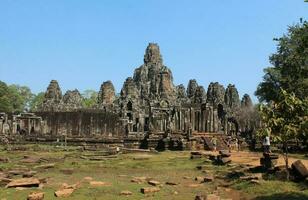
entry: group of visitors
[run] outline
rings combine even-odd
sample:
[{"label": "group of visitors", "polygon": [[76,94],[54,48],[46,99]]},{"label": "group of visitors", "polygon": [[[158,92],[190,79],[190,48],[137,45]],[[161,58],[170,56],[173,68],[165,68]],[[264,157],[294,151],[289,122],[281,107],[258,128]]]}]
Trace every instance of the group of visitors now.
[{"label": "group of visitors", "polygon": [[[232,137],[230,136],[228,136],[227,141],[227,146],[229,150],[230,153],[232,149],[234,149],[238,151],[240,151],[240,140],[237,138],[232,139]],[[211,142],[213,149],[213,151],[216,152],[217,150],[218,140],[216,136],[214,136],[211,138]]]},{"label": "group of visitors", "polygon": [[[232,139],[231,135],[230,137],[229,135],[227,138],[227,146],[229,150],[230,153],[232,151],[230,150],[235,150],[240,151],[241,147],[241,141],[236,137]],[[262,144],[263,148],[263,152],[265,153],[269,153],[271,152],[270,147],[270,138],[269,136],[265,136],[263,139]],[[215,153],[217,150],[218,140],[216,136],[213,136],[211,139],[211,143],[213,148],[212,148]]]}]

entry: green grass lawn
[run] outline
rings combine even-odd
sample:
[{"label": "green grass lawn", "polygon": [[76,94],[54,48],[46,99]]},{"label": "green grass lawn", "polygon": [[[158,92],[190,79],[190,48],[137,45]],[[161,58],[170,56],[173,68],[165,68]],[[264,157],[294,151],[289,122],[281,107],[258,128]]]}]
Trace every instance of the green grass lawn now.
[{"label": "green grass lawn", "polygon": [[[102,161],[91,161],[79,158],[84,152],[79,151],[72,149],[66,151],[49,146],[34,146],[32,150],[11,152],[7,151],[0,151],[0,157],[9,157],[10,163],[0,163],[0,167],[3,171],[16,168],[23,168],[34,169],[38,164],[25,164],[20,162],[24,155],[29,155],[48,159],[50,163],[55,163],[55,167],[44,170],[39,170],[36,177],[49,179],[42,189],[32,189],[18,190],[14,188],[7,189],[0,186],[0,199],[13,200],[26,199],[29,193],[33,191],[41,191],[45,192],[45,199],[55,199],[54,192],[64,183],[71,184],[80,183],[80,187],[74,191],[72,195],[65,199],[95,199],[99,200],[144,199],[167,199],[186,200],[193,199],[199,193],[206,194],[215,193],[219,194],[222,198],[231,198],[236,199],[240,197],[244,199],[260,198],[261,196],[265,199],[282,199],[280,195],[291,195],[292,199],[300,199],[304,197],[308,200],[308,191],[305,185],[296,183],[277,181],[262,181],[260,185],[253,185],[243,181],[235,180],[230,181],[218,179],[211,183],[204,183],[197,187],[190,187],[198,182],[193,179],[199,176],[204,176],[204,173],[196,169],[196,165],[205,165],[206,172],[219,176],[225,176],[235,166],[218,166],[214,165],[210,162],[204,162],[204,159],[198,160],[193,160],[189,159],[189,152],[171,152],[169,151],[156,154],[124,154],[120,155],[116,158],[112,158]],[[160,191],[154,194],[145,195],[140,192],[141,187],[151,187],[146,182],[139,184],[131,182],[132,177],[149,177],[163,184]],[[111,186],[92,187],[88,182],[84,180],[84,177],[91,177],[96,181],[110,182]],[[73,169],[73,174],[69,175],[63,173],[60,169],[66,169],[69,168]],[[121,196],[120,191],[128,190],[134,194],[130,196]],[[171,186],[164,184],[168,181],[179,183],[179,185]],[[222,187],[224,181],[231,185],[229,188]],[[147,156],[146,160],[133,159],[142,156]]]}]

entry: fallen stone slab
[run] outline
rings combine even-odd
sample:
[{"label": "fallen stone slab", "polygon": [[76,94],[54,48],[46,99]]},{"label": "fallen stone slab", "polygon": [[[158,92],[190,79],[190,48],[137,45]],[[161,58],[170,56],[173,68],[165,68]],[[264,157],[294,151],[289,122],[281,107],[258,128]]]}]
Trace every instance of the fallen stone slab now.
[{"label": "fallen stone slab", "polygon": [[57,197],[63,197],[61,198],[66,197],[72,196],[71,195],[74,191],[74,189],[62,189],[57,191],[53,194]]},{"label": "fallen stone slab", "polygon": [[47,164],[36,166],[35,165],[34,169],[47,169],[54,168],[55,167],[55,163],[49,163],[51,164]]},{"label": "fallen stone slab", "polygon": [[110,183],[99,181],[90,181],[90,183],[89,184],[94,187],[106,186],[110,186],[112,184]]},{"label": "fallen stone slab", "polygon": [[61,189],[74,189],[74,190],[78,188],[80,186],[80,182],[78,182],[78,183],[70,185],[66,183],[63,183],[60,188]]},{"label": "fallen stone slab", "polygon": [[200,187],[202,185],[200,184],[188,184],[187,187],[194,188]]},{"label": "fallen stone slab", "polygon": [[44,192],[33,192],[29,194],[27,198],[27,200],[43,200],[44,198]]},{"label": "fallen stone slab", "polygon": [[141,193],[146,194],[151,193],[155,193],[160,191],[160,188],[156,187],[143,187],[145,188],[141,188],[140,192],[141,190]]},{"label": "fallen stone slab", "polygon": [[231,153],[227,150],[220,150],[219,153],[222,157],[230,157],[231,155]]},{"label": "fallen stone slab", "polygon": [[144,182],[149,178],[145,177],[133,177],[133,179],[131,179],[131,182],[138,183],[139,184]]},{"label": "fallen stone slab", "polygon": [[35,178],[23,178],[19,179],[14,179],[9,183],[6,185],[6,188],[17,187],[39,187],[40,182],[39,179]]},{"label": "fallen stone slab", "polygon": [[124,153],[157,153],[159,152],[155,150],[141,149],[126,148],[121,148],[123,154]]},{"label": "fallen stone slab", "polygon": [[121,191],[120,195],[127,196],[129,196],[133,194],[131,191]]},{"label": "fallen stone slab", "polygon": [[148,183],[149,184],[153,186],[157,186],[161,185],[161,183],[157,181],[153,180],[149,180]]},{"label": "fallen stone slab", "polygon": [[240,180],[262,180],[263,178],[263,177],[262,173],[258,173],[256,174],[245,176],[240,177]]},{"label": "fallen stone slab", "polygon": [[167,180],[166,185],[175,186],[179,184],[177,183],[172,181],[168,181]]},{"label": "fallen stone slab", "polygon": [[298,178],[298,179],[302,179],[302,180],[306,178],[307,176],[308,178],[308,170],[304,164],[303,164],[301,160],[297,160],[296,162],[292,163],[292,168]]}]

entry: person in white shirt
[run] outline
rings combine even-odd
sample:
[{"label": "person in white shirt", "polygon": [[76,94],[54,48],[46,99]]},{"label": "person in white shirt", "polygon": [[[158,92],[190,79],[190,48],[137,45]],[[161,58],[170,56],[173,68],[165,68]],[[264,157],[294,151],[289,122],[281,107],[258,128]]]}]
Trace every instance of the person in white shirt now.
[{"label": "person in white shirt", "polygon": [[270,153],[270,137],[269,136],[265,136],[263,140],[263,143],[264,153]]}]

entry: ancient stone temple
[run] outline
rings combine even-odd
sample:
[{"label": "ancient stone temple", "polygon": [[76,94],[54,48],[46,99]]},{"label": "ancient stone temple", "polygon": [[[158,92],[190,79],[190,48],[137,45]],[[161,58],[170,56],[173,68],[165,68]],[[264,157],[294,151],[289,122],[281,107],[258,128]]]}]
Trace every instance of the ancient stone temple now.
[{"label": "ancient stone temple", "polygon": [[134,144],[143,148],[156,147],[164,145],[164,148],[189,148],[197,136],[203,133],[210,134],[229,134],[238,132],[238,126],[233,114],[242,106],[250,107],[252,104],[249,96],[246,94],[240,102],[238,91],[234,85],[229,84],[226,89],[217,82],[211,83],[206,90],[194,79],[190,80],[186,89],[183,84],[175,86],[173,82],[173,76],[170,68],[164,65],[158,44],[151,43],[146,47],[143,63],[140,67],[136,68],[132,77],[128,77],[124,82],[120,95],[116,96],[116,91],[111,81],[103,82],[98,93],[97,106],[92,109],[84,109],[82,103],[82,98],[78,90],[67,91],[63,96],[58,81],[52,80],[46,91],[44,101],[40,111],[36,113],[44,122],[40,135],[65,135],[70,137],[89,138],[98,137],[105,138],[113,138],[121,141],[124,145]]}]

